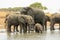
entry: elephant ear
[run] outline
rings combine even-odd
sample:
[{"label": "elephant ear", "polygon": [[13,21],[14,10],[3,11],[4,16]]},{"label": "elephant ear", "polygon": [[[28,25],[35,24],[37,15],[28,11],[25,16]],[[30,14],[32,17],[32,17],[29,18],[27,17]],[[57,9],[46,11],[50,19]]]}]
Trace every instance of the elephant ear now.
[{"label": "elephant ear", "polygon": [[29,11],[29,10],[33,9],[29,7],[25,7],[23,8],[22,8],[21,12],[22,14],[26,14],[27,15]]},{"label": "elephant ear", "polygon": [[26,23],[24,18],[22,17],[17,18],[19,19],[19,22],[24,23]]},{"label": "elephant ear", "polygon": [[27,8],[30,10],[27,11],[27,15],[29,15],[33,17],[34,19],[34,12],[33,8]]}]

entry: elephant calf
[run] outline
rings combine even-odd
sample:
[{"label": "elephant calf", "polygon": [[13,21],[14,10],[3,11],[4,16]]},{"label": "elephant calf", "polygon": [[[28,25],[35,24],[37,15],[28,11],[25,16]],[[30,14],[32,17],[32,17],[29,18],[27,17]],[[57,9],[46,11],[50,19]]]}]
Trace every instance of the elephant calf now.
[{"label": "elephant calf", "polygon": [[[28,28],[28,32],[30,33],[30,30],[34,29],[34,19],[32,18],[32,16],[29,15],[21,15],[18,17],[19,24],[22,24],[20,28],[20,32],[22,32],[22,28],[23,28],[23,31],[25,33],[27,32],[27,28]],[[22,27],[23,26],[23,27]]]},{"label": "elephant calf", "polygon": [[43,29],[42,31],[42,25],[38,23],[36,23],[35,26],[35,32],[39,33],[40,31],[42,34]]}]

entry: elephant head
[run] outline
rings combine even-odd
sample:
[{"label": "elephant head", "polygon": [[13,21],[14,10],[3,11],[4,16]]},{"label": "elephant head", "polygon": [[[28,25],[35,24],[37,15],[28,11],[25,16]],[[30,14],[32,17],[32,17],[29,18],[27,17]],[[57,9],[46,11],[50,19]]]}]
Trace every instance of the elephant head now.
[{"label": "elephant head", "polygon": [[25,7],[21,9],[23,10],[19,11],[23,14],[26,14],[27,16],[27,13],[30,12],[28,11],[33,9],[30,7]]}]

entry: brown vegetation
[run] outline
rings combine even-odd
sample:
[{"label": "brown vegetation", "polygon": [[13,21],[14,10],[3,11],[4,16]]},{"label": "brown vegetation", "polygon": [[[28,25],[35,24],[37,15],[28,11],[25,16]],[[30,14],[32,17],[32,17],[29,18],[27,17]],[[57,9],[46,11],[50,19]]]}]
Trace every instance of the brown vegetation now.
[{"label": "brown vegetation", "polygon": [[8,13],[9,12],[1,11],[0,12],[0,29],[5,28],[4,26],[6,24],[4,23],[5,17]]}]

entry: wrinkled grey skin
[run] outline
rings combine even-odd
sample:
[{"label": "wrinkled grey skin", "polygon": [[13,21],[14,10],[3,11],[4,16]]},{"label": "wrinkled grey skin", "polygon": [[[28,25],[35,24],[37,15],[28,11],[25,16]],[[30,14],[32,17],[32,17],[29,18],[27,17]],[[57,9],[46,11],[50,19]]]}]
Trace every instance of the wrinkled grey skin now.
[{"label": "wrinkled grey skin", "polygon": [[43,29],[42,31],[42,25],[38,23],[36,23],[34,27],[35,28],[35,32],[39,33],[40,31],[42,34]]},{"label": "wrinkled grey skin", "polygon": [[[20,28],[20,33],[23,31],[21,30],[24,29],[24,33],[26,33],[27,32],[27,28],[28,28],[28,33],[30,33],[30,30],[34,30],[34,19],[29,15],[19,15],[18,20],[20,25],[22,22],[22,24]],[[21,27],[23,26],[23,28]],[[24,28],[24,26],[25,26],[25,27]]]},{"label": "wrinkled grey skin", "polygon": [[47,30],[47,21],[51,22],[50,21],[50,17],[46,15],[45,16],[45,30]]},{"label": "wrinkled grey skin", "polygon": [[[15,28],[16,28],[16,31],[18,31],[18,25],[20,25],[20,33],[22,33],[22,29],[23,29],[23,31],[25,33],[27,32],[27,25],[29,30],[28,31],[30,33],[30,28],[34,28],[34,21],[32,17],[28,15],[22,15],[22,14],[11,14],[6,17],[6,21],[5,21],[7,24],[8,27],[7,27],[7,30],[8,32],[11,32],[11,26],[14,25],[14,31],[15,31]],[[15,27],[16,26],[16,27]]]},{"label": "wrinkled grey skin", "polygon": [[6,17],[5,22],[7,25],[7,31],[10,32],[11,32],[11,26],[13,25],[14,26],[14,30],[12,31],[15,31],[15,27],[17,32],[18,32],[18,27],[19,23],[18,22],[17,15],[15,14],[7,14]]},{"label": "wrinkled grey skin", "polygon": [[27,15],[31,15],[34,19],[35,23],[40,23],[43,27],[43,31],[44,29],[45,19],[45,15],[43,11],[39,9],[35,8],[25,7],[23,7],[20,12],[23,14]]},{"label": "wrinkled grey skin", "polygon": [[54,26],[57,22],[59,25],[59,30],[60,28],[60,14],[56,13],[57,14],[53,14],[51,17],[51,21],[50,19],[51,23],[50,26],[51,24],[50,30],[55,30]]}]

